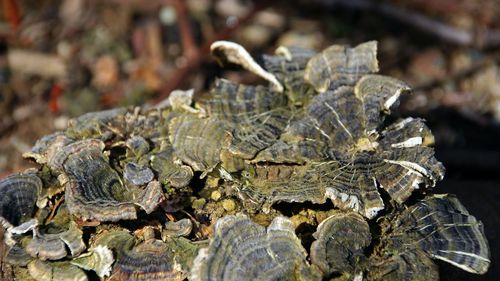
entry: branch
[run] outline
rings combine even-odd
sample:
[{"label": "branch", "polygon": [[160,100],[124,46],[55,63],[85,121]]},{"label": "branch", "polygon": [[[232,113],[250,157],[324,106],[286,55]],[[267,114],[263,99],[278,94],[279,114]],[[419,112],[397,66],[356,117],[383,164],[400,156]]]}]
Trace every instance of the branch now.
[{"label": "branch", "polygon": [[[184,0],[174,0],[173,2],[173,6],[175,9],[177,16],[177,20],[181,39],[181,43],[183,48],[183,55],[187,60],[198,53],[197,47],[194,42],[194,38],[189,20],[189,15],[187,11],[186,5]],[[170,4],[172,1],[166,0],[165,2]]]},{"label": "branch", "polygon": [[186,57],[187,61],[186,65],[178,69],[164,87],[161,91],[160,95],[154,100],[153,104],[157,104],[159,103],[169,96],[169,95],[173,90],[177,89],[182,82],[188,75],[192,69],[196,68],[210,52],[210,45],[215,41],[227,39],[242,25],[243,25],[253,18],[256,13],[267,7],[270,3],[263,3],[267,1],[259,1],[255,6],[248,14],[238,20],[236,24],[226,27],[217,34],[213,40],[209,40],[204,43],[192,57]]},{"label": "branch", "polygon": [[453,44],[469,47],[486,48],[497,46],[500,44],[500,31],[495,29],[479,29],[475,31],[469,31],[454,27],[428,17],[422,14],[412,11],[400,8],[388,3],[381,3],[376,1],[364,0],[331,0],[333,1],[317,0],[322,4],[330,7],[338,5],[353,9],[372,11],[412,26],[420,30],[438,37],[443,40]]}]

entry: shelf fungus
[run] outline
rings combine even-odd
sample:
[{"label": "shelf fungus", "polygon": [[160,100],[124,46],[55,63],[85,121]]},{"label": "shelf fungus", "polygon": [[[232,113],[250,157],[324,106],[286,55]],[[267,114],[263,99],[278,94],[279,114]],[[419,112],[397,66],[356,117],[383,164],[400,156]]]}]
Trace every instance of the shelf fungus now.
[{"label": "shelf fungus", "polygon": [[283,86],[276,78],[273,74],[268,72],[255,62],[249,53],[240,45],[233,42],[225,41],[215,41],[211,46],[211,50],[215,57],[219,59],[219,62],[226,61],[235,64],[240,65],[244,68],[270,82],[274,89],[278,92],[283,92]]},{"label": "shelf fungus", "polygon": [[132,136],[132,137],[126,140],[126,145],[129,150],[128,152],[133,155],[130,156],[139,157],[146,155],[150,151],[150,146],[147,140],[140,136]]},{"label": "shelf fungus", "polygon": [[92,245],[103,247],[112,251],[115,259],[121,257],[125,252],[130,250],[134,246],[136,242],[136,238],[125,229],[113,229],[109,230],[104,230],[98,233],[94,238],[92,242]]},{"label": "shelf fungus", "polygon": [[29,242],[29,238],[25,236],[28,235],[38,226],[39,222],[35,215],[37,208],[36,204],[38,199],[41,194],[43,184],[41,179],[35,173],[27,170],[25,173],[14,174],[0,180],[0,226],[6,230],[4,233],[1,243],[5,243],[7,247],[5,253],[0,251],[0,261],[4,256],[6,261],[12,264],[26,266],[31,260],[31,258],[25,249],[25,245]]},{"label": "shelf fungus", "polygon": [[378,258],[371,259],[371,265],[369,268],[366,279],[375,281],[380,280],[394,281],[403,280],[440,280],[437,265],[423,252],[419,250],[413,251],[406,251],[399,254],[388,257],[382,259]]},{"label": "shelf fungus", "polygon": [[[3,261],[9,264],[19,266],[26,266],[34,259],[25,250],[27,244],[32,238],[28,236],[24,236],[22,237],[15,237],[18,239],[13,240],[13,245],[6,250],[4,254]],[[7,240],[4,243],[9,244]]]},{"label": "shelf fungus", "polygon": [[364,252],[365,248],[371,244],[371,235],[369,226],[366,220],[357,213],[350,212],[348,213],[336,213],[327,218],[318,225],[317,230],[313,235],[316,239],[312,244],[310,254],[312,263],[318,266],[325,275],[330,275],[333,273],[348,273],[354,275],[359,274],[362,269],[360,265],[364,264],[366,259]]},{"label": "shelf fungus", "polygon": [[124,179],[131,183],[135,185],[144,185],[152,181],[154,177],[153,171],[148,167],[143,166],[138,164],[134,162],[128,162],[125,166],[124,172],[123,175]]},{"label": "shelf fungus", "polygon": [[112,264],[114,263],[113,252],[105,246],[98,245],[87,253],[83,254],[78,257],[73,259],[70,263],[79,267],[86,270],[91,270],[96,272],[99,277],[104,277],[110,275]]},{"label": "shelf fungus", "polygon": [[215,118],[211,118],[201,119],[191,115],[184,115],[172,119],[169,126],[170,140],[175,151],[175,155],[181,160],[189,165],[196,171],[201,171],[205,174],[212,171],[221,161],[221,151],[229,134],[230,129],[228,125],[224,122]]},{"label": "shelf fungus", "polygon": [[334,90],[342,86],[354,85],[363,75],[378,72],[377,49],[377,41],[370,41],[351,48],[340,45],[333,45],[324,50],[320,53],[313,56],[307,63],[304,75],[304,79],[307,81],[320,93],[330,90]]},{"label": "shelf fungus", "polygon": [[188,236],[191,232],[193,228],[193,225],[190,219],[185,218],[175,222],[170,222],[170,221],[165,223],[165,226],[162,232],[162,236],[167,236],[165,237],[172,236],[170,237]]},{"label": "shelf fungus", "polygon": [[319,276],[311,268],[306,259],[307,255],[295,233],[293,225],[289,219],[282,217],[275,218],[270,225],[266,228],[255,223],[243,214],[226,216],[218,220],[214,227],[214,234],[210,241],[209,247],[200,250],[195,260],[191,273],[192,281],[213,280],[314,280]]},{"label": "shelf fungus", "polygon": [[[274,163],[272,170],[289,170],[289,164],[296,164],[288,175],[274,183],[268,179],[261,180],[258,172],[246,182],[245,188],[252,197],[265,198],[268,204],[278,201],[299,202],[311,201],[321,203],[330,198],[337,207],[352,209],[371,219],[385,207],[377,189],[381,186],[397,203],[403,203],[422,182],[427,187],[433,187],[444,175],[444,168],[434,157],[434,151],[429,145],[432,136],[422,120],[409,118],[398,122],[382,130],[377,130],[383,122],[384,116],[402,93],[410,91],[408,87],[401,81],[388,77],[377,75],[365,75],[352,87],[343,86],[333,91],[327,91],[316,95],[305,109],[302,117],[291,121],[277,142],[258,153],[252,163]],[[299,192],[293,192],[304,188],[314,196]]]},{"label": "shelf fungus", "polygon": [[[435,194],[424,199],[405,210],[390,217],[387,225],[381,237],[381,251],[389,256],[388,263],[395,263],[405,271],[397,272],[402,276],[408,273],[406,267],[415,267],[410,263],[420,263],[424,265],[433,264],[425,260],[430,258],[442,260],[471,273],[484,274],[490,265],[490,256],[488,243],[485,237],[482,223],[472,216],[468,212],[455,196],[446,194]],[[397,257],[403,255],[411,258]],[[428,266],[430,271],[434,266]],[[428,270],[421,266],[421,270]],[[388,266],[382,262],[382,266]],[[415,252],[410,254],[404,252]],[[405,260],[408,264],[404,265]]]},{"label": "shelf fungus", "polygon": [[4,231],[1,263],[9,263],[20,280],[29,273],[34,280],[85,280],[92,279],[129,281],[154,280],[438,280],[439,272],[434,260],[438,259],[475,274],[484,274],[490,266],[490,254],[482,223],[471,215],[454,195],[434,195],[432,189],[444,176],[444,167],[434,156],[433,135],[422,118],[387,118],[398,106],[400,96],[412,92],[407,83],[378,73],[377,43],[373,41],[354,46],[334,45],[322,51],[280,46],[274,54],[255,61],[243,47],[233,42],[218,41],[210,49],[220,62],[236,64],[262,78],[256,85],[245,85],[218,77],[206,94],[200,95],[192,90],[176,90],[164,101],[153,107],[120,108],[88,113],[70,121],[67,129],[43,137],[23,156],[34,160],[38,167],[0,179],[0,223]]},{"label": "shelf fungus", "polygon": [[270,94],[270,89],[261,85],[257,86],[241,85],[222,79],[218,79],[215,83],[209,96],[205,99],[199,102],[201,108],[210,116],[226,122],[231,128],[226,130],[231,134],[226,138],[227,146],[227,150],[236,157],[244,159],[252,159],[261,150],[272,144],[279,136],[287,125],[290,118],[289,110],[286,109],[287,101],[283,95],[275,94]]},{"label": "shelf fungus", "polygon": [[174,151],[172,147],[169,147],[151,156],[151,166],[154,171],[158,174],[158,180],[163,184],[172,186],[178,188],[184,187],[188,185],[192,179],[194,175],[192,168],[188,165],[184,165],[181,161],[176,159],[174,155]]},{"label": "shelf fungus", "polygon": [[264,65],[265,69],[274,74],[283,85],[285,89],[285,93],[291,105],[301,106],[308,103],[308,100],[314,93],[313,87],[304,81],[304,74],[307,63],[316,53],[314,50],[294,47],[282,47],[277,48],[274,56],[268,55],[263,56]]},{"label": "shelf fungus", "polygon": [[186,273],[179,262],[179,255],[183,254],[182,250],[176,253],[167,243],[160,240],[150,239],[136,246],[130,250],[124,252],[122,256],[118,258],[115,264],[109,280],[135,281],[144,280],[159,280],[180,281],[184,280]]},{"label": "shelf fungus", "polygon": [[126,219],[135,219],[138,205],[148,213],[152,212],[162,200],[163,196],[160,184],[156,181],[151,181],[144,189],[125,186],[121,177],[110,165],[102,152],[104,145],[102,141],[95,139],[85,139],[66,146],[55,156],[52,165],[53,169],[61,171],[60,180],[65,187],[65,197],[70,213],[85,219],[95,219],[101,221],[116,221]]},{"label": "shelf fungus", "polygon": [[41,194],[42,186],[42,181],[35,173],[28,172],[24,173],[14,174],[0,180],[0,225],[7,229],[8,234],[20,234],[25,233],[34,228],[38,223],[34,217],[36,209],[36,204],[38,199]]},{"label": "shelf fungus", "polygon": [[94,138],[98,138],[105,140],[111,138],[113,134],[117,132],[113,127],[122,127],[125,123],[125,115],[128,109],[124,108],[119,108],[96,112],[91,112],[70,120],[68,126],[68,128],[65,133],[69,137],[75,139]]},{"label": "shelf fungus", "polygon": [[39,281],[53,280],[64,281],[88,281],[88,278],[84,271],[66,261],[56,262],[46,262],[38,260],[33,260],[28,266],[29,273],[34,280]]},{"label": "shelf fungus", "polygon": [[78,227],[75,222],[71,221],[65,230],[58,227],[52,227],[49,225],[39,228],[35,228],[32,240],[26,245],[26,252],[32,256],[41,260],[58,260],[70,255],[74,257],[83,252],[86,248],[82,238],[83,232]]}]

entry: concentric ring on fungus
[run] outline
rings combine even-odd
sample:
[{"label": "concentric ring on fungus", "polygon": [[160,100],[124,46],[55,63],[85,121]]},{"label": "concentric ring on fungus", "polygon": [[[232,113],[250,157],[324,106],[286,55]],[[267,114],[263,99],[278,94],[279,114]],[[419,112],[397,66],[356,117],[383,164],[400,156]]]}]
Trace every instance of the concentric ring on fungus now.
[{"label": "concentric ring on fungus", "polygon": [[151,280],[174,281],[180,281],[184,280],[185,276],[180,265],[176,259],[176,254],[168,246],[168,244],[160,240],[151,239],[136,246],[130,250],[126,251],[117,259],[110,277],[109,281],[128,281]]},{"label": "concentric ring on fungus", "polygon": [[338,212],[327,218],[319,224],[317,229],[313,236],[317,239],[312,243],[310,253],[311,263],[317,265],[326,275],[330,275],[335,272],[342,273],[349,273],[354,274],[363,268],[355,268],[365,259],[364,250],[371,242],[371,236],[369,226],[366,220],[360,215],[354,212],[344,213]]},{"label": "concentric ring on fungus", "polygon": [[387,243],[388,247],[387,251],[399,252],[410,251],[421,251],[431,258],[445,261],[471,273],[484,274],[491,264],[489,246],[484,234],[483,224],[470,214],[454,195],[444,194],[435,194],[423,199],[407,209],[396,215],[388,232],[382,238],[382,242]]},{"label": "concentric ring on fungus", "polygon": [[266,228],[255,223],[244,214],[229,215],[219,219],[216,223],[209,247],[200,250],[195,260],[191,273],[191,280],[195,281],[264,280],[314,280],[318,278],[317,273],[312,270],[306,260],[307,254],[300,241],[295,235],[295,231],[291,221],[284,217],[278,217]]},{"label": "concentric ring on fungus", "polygon": [[10,175],[0,181],[0,225],[7,230],[5,237],[5,243],[12,247],[16,242],[12,239],[12,235],[21,234],[25,233],[35,228],[38,224],[38,220],[34,217],[36,209],[36,203],[41,193],[42,187],[42,181],[36,174],[29,172]]},{"label": "concentric ring on fungus", "polygon": [[[49,232],[47,231],[41,232],[38,228],[34,230],[33,239],[26,245],[26,251],[33,257],[43,260],[58,260],[64,258],[69,254],[74,257],[83,252],[86,248],[85,244],[82,238],[83,233],[81,229],[79,229],[75,222],[71,221],[66,229],[57,233],[52,233],[53,230]],[[41,230],[45,230],[43,227]]]},{"label": "concentric ring on fungus", "polygon": [[127,219],[135,219],[137,215],[136,205],[142,207],[147,213],[151,213],[163,199],[163,195],[160,184],[156,181],[150,182],[145,189],[124,186],[120,176],[110,165],[102,152],[104,145],[102,141],[94,139],[86,139],[65,146],[54,158],[52,165],[56,170],[61,170],[63,175],[59,177],[61,182],[65,187],[65,197],[70,213],[85,219],[95,219],[99,221],[115,221]]},{"label": "concentric ring on fungus", "polygon": [[0,181],[0,208],[0,221],[5,228],[13,227],[17,227],[33,218],[35,213],[37,200],[41,193],[42,185],[40,178],[33,173],[21,173],[11,175],[1,180]]},{"label": "concentric ring on fungus", "polygon": [[[352,87],[342,86],[334,91],[328,90],[313,97],[301,118],[292,120],[277,142],[260,152],[252,162],[256,164],[256,173],[246,181],[242,190],[252,198],[270,204],[278,201],[323,203],[328,198],[332,200],[335,206],[356,211],[368,218],[374,218],[379,211],[384,209],[384,204],[377,187],[385,189],[393,199],[402,204],[422,182],[427,187],[433,187],[444,175],[444,167],[434,158],[434,151],[425,140],[429,138],[429,131],[421,119],[407,118],[380,130],[384,117],[401,94],[409,91],[408,86],[399,80],[379,75],[365,75]],[[271,170],[281,171],[274,174]]]}]

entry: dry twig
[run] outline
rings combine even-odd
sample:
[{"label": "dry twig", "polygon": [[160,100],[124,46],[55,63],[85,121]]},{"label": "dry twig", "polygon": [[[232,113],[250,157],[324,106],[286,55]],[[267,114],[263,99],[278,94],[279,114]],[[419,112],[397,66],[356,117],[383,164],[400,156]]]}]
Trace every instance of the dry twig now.
[{"label": "dry twig", "polygon": [[255,14],[269,5],[269,4],[262,3],[266,1],[258,2],[250,12],[242,18],[238,19],[237,23],[233,25],[225,27],[225,28],[215,35],[213,39],[205,42],[197,51],[192,57],[186,57],[187,62],[184,66],[179,68],[174,74],[164,87],[161,92],[159,96],[154,100],[154,104],[157,104],[163,100],[174,90],[178,88],[178,87],[191,70],[197,67],[209,53],[211,44],[215,41],[227,39],[242,25],[243,25],[253,18]]},{"label": "dry twig", "polygon": [[334,0],[330,1],[318,0],[324,5],[333,7],[337,5],[349,8],[376,12],[380,14],[412,26],[432,35],[436,36],[450,43],[462,46],[482,48],[487,48],[500,45],[500,31],[486,28],[481,30],[469,31],[454,27],[428,17],[419,13],[397,7],[388,3],[381,3],[377,1],[363,0]]}]

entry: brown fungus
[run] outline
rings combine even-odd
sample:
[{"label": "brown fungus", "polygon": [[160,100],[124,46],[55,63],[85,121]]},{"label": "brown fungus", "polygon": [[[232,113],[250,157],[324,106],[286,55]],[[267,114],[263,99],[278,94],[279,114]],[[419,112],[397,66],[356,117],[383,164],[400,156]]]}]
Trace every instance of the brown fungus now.
[{"label": "brown fungus", "polygon": [[[418,276],[423,273],[436,278],[426,280],[437,280],[438,273],[431,273],[431,269],[435,268],[429,260],[430,258],[442,260],[471,273],[483,274],[487,271],[490,264],[490,253],[488,243],[485,237],[482,223],[472,216],[468,212],[455,196],[444,194],[437,194],[425,198],[399,213],[395,214],[390,219],[381,236],[381,243],[376,251],[382,253],[371,258],[372,276],[383,276],[387,274],[391,276]],[[393,273],[385,272],[391,268],[398,271]]]},{"label": "brown fungus", "polygon": [[[443,177],[444,168],[434,157],[434,151],[424,139],[430,139],[432,135],[420,119],[405,119],[394,124],[379,132],[377,130],[390,108],[401,94],[410,90],[403,82],[392,78],[376,75],[365,75],[359,80],[354,88],[343,86],[334,91],[327,91],[314,97],[306,109],[306,114],[301,118],[291,122],[279,140],[256,156],[252,163],[300,164],[302,166],[294,166],[288,176],[280,176],[277,182],[267,184],[268,176],[262,179],[258,172],[243,185],[252,198],[265,198],[270,203],[278,201],[299,202],[309,201],[321,203],[327,198],[331,198],[336,206],[357,211],[369,218],[373,218],[385,207],[377,189],[379,186],[386,190],[393,199],[402,204],[422,182],[427,187],[432,187]],[[288,170],[287,165],[277,167],[275,169]],[[306,186],[304,193],[299,192],[302,186]]]},{"label": "brown fungus", "polygon": [[167,243],[160,240],[151,239],[136,246],[129,251],[125,251],[117,260],[115,264],[109,280],[118,281],[160,280],[165,281],[180,281],[184,280],[185,276],[180,265],[176,259],[177,254],[170,249]]},{"label": "brown fungus", "polygon": [[136,206],[143,208],[147,213],[151,213],[163,199],[161,187],[157,181],[152,181],[143,189],[125,187],[121,177],[110,165],[102,152],[104,145],[101,140],[87,139],[67,145],[55,158],[52,164],[53,169],[63,171],[62,183],[66,186],[65,197],[70,213],[85,219],[95,219],[101,221],[114,221],[136,218]]},{"label": "brown fungus", "polygon": [[38,260],[34,260],[28,265],[28,269],[31,276],[33,278],[37,281],[58,280],[59,281],[87,281],[88,279],[86,274],[82,270],[66,261],[64,262],[46,262]]},{"label": "brown fungus", "polygon": [[41,193],[42,187],[42,181],[36,174],[29,172],[11,175],[1,180],[0,181],[0,225],[6,229],[5,242],[7,245],[12,246],[17,242],[11,236],[26,233],[34,229],[38,224],[38,220],[34,218],[36,209],[36,203]]},{"label": "brown fungus", "polygon": [[379,68],[377,58],[377,41],[369,41],[352,48],[340,45],[333,45],[312,57],[308,62],[306,67],[304,76],[305,80],[313,86],[317,91],[321,93],[327,90],[335,90],[341,86],[354,85],[358,79],[367,74],[378,72]]},{"label": "brown fungus", "polygon": [[253,86],[241,85],[222,79],[218,79],[215,83],[209,96],[205,99],[200,101],[199,106],[204,109],[209,116],[226,121],[231,127],[231,136],[230,141],[227,146],[228,151],[235,156],[244,159],[252,159],[261,150],[269,146],[277,139],[284,129],[289,121],[290,115],[289,111],[285,108],[287,104],[284,96],[271,92],[267,87],[261,86]]},{"label": "brown fungus", "polygon": [[71,264],[79,267],[85,270],[92,270],[96,272],[98,276],[102,278],[109,275],[111,271],[112,264],[114,263],[113,252],[105,246],[98,245],[92,249],[88,252],[81,255],[71,260]]},{"label": "brown fungus", "polygon": [[256,224],[244,214],[225,216],[216,222],[213,235],[210,240],[209,248],[201,249],[195,260],[190,279],[194,281],[211,280],[219,280],[224,281],[239,280],[315,280],[319,277],[311,268],[306,260],[307,254],[296,235],[291,221],[284,217],[276,217],[267,228]]},{"label": "brown fungus", "polygon": [[285,47],[281,46],[275,51],[276,55],[275,56],[263,55],[264,66],[266,70],[274,74],[283,85],[285,89],[285,94],[292,105],[301,106],[308,103],[308,99],[313,95],[314,90],[304,79],[304,73],[307,62],[317,53],[313,50],[296,47]]},{"label": "brown fungus", "polygon": [[153,172],[152,171],[149,167],[140,165],[134,162],[128,162],[125,166],[123,176],[125,180],[133,184],[134,185],[143,185],[148,183],[153,180],[154,176]]},{"label": "brown fungus", "polygon": [[192,179],[194,174],[190,166],[184,165],[179,161],[175,159],[174,152],[172,147],[167,147],[161,151],[151,156],[151,166],[154,171],[158,174],[158,179],[162,184],[166,185],[170,185],[174,187],[179,188],[187,186]]},{"label": "brown fungus", "polygon": [[319,267],[325,275],[330,275],[335,272],[340,273],[348,272],[349,273],[357,273],[363,268],[357,268],[366,258],[364,254],[364,250],[371,242],[371,237],[369,225],[363,217],[356,213],[351,212],[349,213],[336,213],[322,221],[318,226],[317,231],[312,235],[317,239],[312,243],[310,254],[311,258],[311,262]]},{"label": "brown fungus", "polygon": [[[86,248],[85,244],[82,238],[83,232],[78,227],[75,222],[71,221],[66,227],[66,229],[59,229],[55,227],[45,226],[35,229],[34,232],[33,239],[26,245],[26,251],[33,257],[43,260],[58,260],[70,255],[74,257],[83,252]],[[69,252],[68,254],[67,248]]]}]

